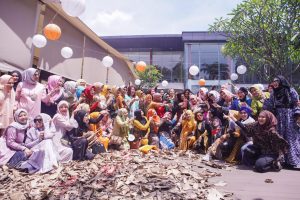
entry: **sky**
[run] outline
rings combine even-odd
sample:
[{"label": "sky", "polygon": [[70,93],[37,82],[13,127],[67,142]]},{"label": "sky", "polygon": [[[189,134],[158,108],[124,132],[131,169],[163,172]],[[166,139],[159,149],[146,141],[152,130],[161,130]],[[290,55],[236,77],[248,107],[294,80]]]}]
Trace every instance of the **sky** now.
[{"label": "sky", "polygon": [[210,24],[214,23],[215,18],[226,17],[229,12],[239,4],[243,0],[86,0],[86,10],[80,17],[94,32],[100,36],[127,35],[138,35],[161,34],[180,34],[184,31],[207,31]]}]

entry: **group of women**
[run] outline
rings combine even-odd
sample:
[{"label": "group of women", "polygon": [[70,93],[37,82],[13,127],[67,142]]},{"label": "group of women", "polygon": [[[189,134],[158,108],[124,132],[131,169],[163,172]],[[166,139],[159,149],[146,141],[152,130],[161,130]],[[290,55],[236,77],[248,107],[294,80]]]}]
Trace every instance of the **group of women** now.
[{"label": "group of women", "polygon": [[223,85],[219,91],[202,87],[196,95],[187,89],[176,93],[174,89],[166,91],[153,88],[146,90],[138,89],[131,85],[119,87],[105,85],[99,82],[89,85],[82,79],[76,81],[66,81],[59,75],[50,75],[46,84],[39,83],[40,70],[33,68],[29,68],[22,73],[15,71],[0,77],[0,129],[1,133],[0,144],[0,165],[4,165],[31,173],[37,172],[45,173],[55,169],[61,164],[74,160],[92,160],[96,154],[116,150],[139,149],[143,148],[154,149],[171,149],[176,148],[184,151],[189,150],[205,154],[203,160],[221,159],[231,163],[240,163],[253,166],[257,172],[264,172],[268,170],[281,170],[281,164],[291,168],[300,168],[300,119],[299,96],[283,76],[276,76],[265,92],[261,84],[255,84],[248,89],[243,87],[235,88],[233,93],[228,89],[229,85]]}]

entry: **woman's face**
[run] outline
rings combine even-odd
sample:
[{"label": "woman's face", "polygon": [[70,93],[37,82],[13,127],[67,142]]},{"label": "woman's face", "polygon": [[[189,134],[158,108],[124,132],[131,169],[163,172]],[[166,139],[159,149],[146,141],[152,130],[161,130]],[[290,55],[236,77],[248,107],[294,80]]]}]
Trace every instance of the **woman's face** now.
[{"label": "woman's face", "polygon": [[39,80],[40,74],[41,73],[37,70],[34,74],[32,78],[32,80],[38,82]]},{"label": "woman's face", "polygon": [[39,116],[35,118],[34,121],[35,127],[39,129],[42,128],[43,128],[43,119]]},{"label": "woman's face", "polygon": [[90,93],[92,95],[96,94],[95,93],[95,92],[94,88],[91,88]]},{"label": "woman's face", "polygon": [[197,100],[195,96],[192,96],[190,99],[190,103],[191,101],[192,105],[196,105],[197,104]]},{"label": "woman's face", "polygon": [[135,89],[136,88],[132,87],[130,92],[131,96],[135,96]]},{"label": "woman's face", "polygon": [[14,82],[18,82],[20,77],[19,76],[17,73],[12,73],[12,75]]},{"label": "woman's face", "polygon": [[247,120],[248,119],[248,115],[247,112],[243,111],[241,111],[240,114],[242,120]]},{"label": "woman's face", "polygon": [[213,101],[214,103],[216,99],[214,95],[213,94],[209,94],[209,99]]},{"label": "woman's face", "polygon": [[181,94],[181,100],[183,101],[185,99],[185,95],[183,94]]},{"label": "woman's face", "polygon": [[186,91],[185,91],[184,95],[187,99],[189,97],[190,93],[188,90]]},{"label": "woman's face", "polygon": [[169,96],[174,96],[175,94],[175,93],[174,89],[170,89],[169,94],[171,95]]},{"label": "woman's face", "polygon": [[160,93],[163,97],[164,93],[164,90],[160,90]]},{"label": "woman's face", "polygon": [[250,93],[251,91],[252,96],[257,97],[259,96],[258,90],[255,88],[251,88]]},{"label": "woman's face", "polygon": [[151,95],[153,96],[155,93],[155,89],[151,89]]},{"label": "woman's face", "polygon": [[280,81],[276,79],[272,82],[272,84],[275,89],[279,87],[280,83]]},{"label": "woman's face", "polygon": [[83,122],[86,124],[90,123],[89,122],[89,116],[90,115],[86,114],[83,119]]},{"label": "woman's face", "polygon": [[192,114],[186,113],[186,119],[189,120],[190,120],[192,116],[190,115]]},{"label": "woman's face", "polygon": [[238,94],[239,99],[244,99],[246,95],[244,95],[246,94],[241,91],[238,91],[237,96]]},{"label": "woman's face", "polygon": [[15,82],[13,77],[11,78],[10,78],[6,85],[8,90],[12,89],[13,85],[14,87],[14,82]]},{"label": "woman's face", "polygon": [[259,115],[258,118],[258,122],[260,125],[264,125],[266,122],[266,117],[262,115]]},{"label": "woman's face", "polygon": [[216,127],[220,126],[220,123],[218,119],[213,119],[212,123],[214,127]]},{"label": "woman's face", "polygon": [[225,92],[221,91],[220,92],[220,97],[225,100],[226,96]]},{"label": "woman's face", "polygon": [[203,113],[198,112],[196,115],[196,119],[199,121],[202,121],[203,119]]},{"label": "woman's face", "polygon": [[64,81],[61,77],[61,80],[60,78],[57,84],[59,87],[63,87],[64,83]]},{"label": "woman's face", "polygon": [[128,116],[128,111],[127,110],[123,113],[124,117],[126,117]]},{"label": "woman's face", "polygon": [[28,119],[28,117],[27,113],[23,112],[21,112],[18,116],[19,123],[24,124],[26,124]]},{"label": "woman's face", "polygon": [[68,106],[64,104],[59,107],[59,112],[63,115],[67,115],[68,110]]}]

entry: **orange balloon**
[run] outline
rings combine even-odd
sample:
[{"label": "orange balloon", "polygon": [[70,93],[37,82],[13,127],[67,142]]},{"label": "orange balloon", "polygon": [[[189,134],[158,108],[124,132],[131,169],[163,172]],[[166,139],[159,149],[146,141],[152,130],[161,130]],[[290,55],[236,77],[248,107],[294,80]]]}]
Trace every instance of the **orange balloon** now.
[{"label": "orange balloon", "polygon": [[61,34],[61,30],[59,26],[55,24],[49,24],[45,26],[44,30],[44,34],[47,39],[52,40],[56,40],[60,38]]},{"label": "orange balloon", "polygon": [[205,86],[206,82],[204,79],[200,79],[198,83],[200,86]]},{"label": "orange balloon", "polygon": [[136,66],[136,70],[139,72],[144,72],[146,69],[146,63],[142,61],[141,61],[137,63]]}]

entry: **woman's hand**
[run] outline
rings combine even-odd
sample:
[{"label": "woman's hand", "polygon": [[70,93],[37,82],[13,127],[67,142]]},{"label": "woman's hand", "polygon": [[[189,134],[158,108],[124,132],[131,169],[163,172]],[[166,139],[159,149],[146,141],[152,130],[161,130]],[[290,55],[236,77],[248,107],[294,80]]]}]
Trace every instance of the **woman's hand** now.
[{"label": "woman's hand", "polygon": [[24,152],[28,158],[29,157],[32,155],[33,151],[27,148],[24,150]]},{"label": "woman's hand", "polygon": [[44,140],[45,137],[44,132],[45,131],[41,131],[40,133],[39,131],[39,138],[40,140]]}]

